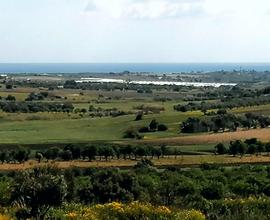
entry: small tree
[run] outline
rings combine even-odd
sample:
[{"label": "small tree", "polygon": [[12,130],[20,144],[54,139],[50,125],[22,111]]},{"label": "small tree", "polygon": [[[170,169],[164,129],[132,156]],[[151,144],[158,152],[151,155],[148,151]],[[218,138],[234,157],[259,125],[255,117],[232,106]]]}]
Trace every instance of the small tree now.
[{"label": "small tree", "polygon": [[6,84],[6,89],[12,89],[14,87],[10,84]]},{"label": "small tree", "polygon": [[239,153],[242,157],[247,151],[247,145],[241,141],[240,143],[239,141],[238,150]]},{"label": "small tree", "polygon": [[8,156],[6,152],[4,151],[0,153],[0,160],[2,163],[2,164],[7,160],[7,156]]},{"label": "small tree", "polygon": [[115,154],[114,149],[110,146],[103,146],[105,147],[101,147],[100,146],[99,151],[100,156],[104,156],[106,161],[107,161],[109,157],[113,157]]},{"label": "small tree", "polygon": [[135,121],[137,121],[142,120],[143,116],[143,111],[139,111],[136,116]]},{"label": "small tree", "polygon": [[80,159],[81,155],[81,150],[80,148],[75,146],[71,144],[70,144],[66,146],[65,146],[64,150],[70,150],[72,154],[72,159]]},{"label": "small tree", "polygon": [[231,154],[235,157],[238,153],[238,145],[235,141],[231,141],[230,144],[229,150]]},{"label": "small tree", "polygon": [[270,150],[270,142],[269,142],[265,145],[265,149],[269,156]]},{"label": "small tree", "polygon": [[65,161],[69,161],[72,160],[72,152],[69,150],[65,150],[63,151],[62,151],[60,155],[61,159]]},{"label": "small tree", "polygon": [[247,151],[247,147],[246,143],[245,143],[240,140],[235,140],[237,141],[231,141],[230,144],[230,153],[233,154],[234,158],[235,156],[235,155],[239,153],[242,157]]},{"label": "small tree", "polygon": [[250,144],[252,145],[248,145],[248,153],[251,154],[255,154],[257,151],[257,146],[254,144]]},{"label": "small tree", "polygon": [[158,158],[159,159],[162,154],[162,152],[160,148],[156,148],[155,150],[155,154]]},{"label": "small tree", "polygon": [[265,146],[262,142],[258,141],[257,144],[257,152],[260,153],[264,152],[265,150]]},{"label": "small tree", "polygon": [[15,152],[14,156],[14,160],[19,162],[20,163],[27,161],[29,156],[30,152],[25,150],[24,148],[20,148],[19,150]]},{"label": "small tree", "polygon": [[48,161],[50,158],[51,160],[55,160],[59,155],[60,149],[56,147],[52,147],[54,148],[51,148],[44,152],[45,159],[46,157]]},{"label": "small tree", "polygon": [[154,119],[150,122],[149,126],[149,130],[152,131],[156,131],[157,130],[158,122]]},{"label": "small tree", "polygon": [[226,146],[225,148],[224,144],[220,143],[216,145],[215,148],[216,153],[222,155],[226,153],[227,151]]},{"label": "small tree", "polygon": [[135,159],[138,159],[136,158],[137,156],[142,157],[146,155],[146,151],[145,147],[141,146],[139,147],[137,147],[134,153],[135,153]]},{"label": "small tree", "polygon": [[92,146],[88,146],[83,150],[82,154],[84,159],[87,157],[89,161],[95,160],[96,155],[97,157],[98,151],[98,150],[96,146],[90,145]]},{"label": "small tree", "polygon": [[37,159],[39,163],[40,163],[43,158],[43,157],[42,153],[38,152],[36,152],[35,158]]},{"label": "small tree", "polygon": [[127,146],[121,148],[121,151],[125,160],[126,160],[127,154],[128,156],[128,158],[131,159],[131,154],[133,153],[134,149],[131,145],[127,145]]},{"label": "small tree", "polygon": [[168,127],[164,124],[158,124],[157,129],[159,131],[167,131],[168,129]]},{"label": "small tree", "polygon": [[162,153],[162,157],[164,158],[164,157],[167,153],[168,150],[166,145],[161,145],[160,149]]}]

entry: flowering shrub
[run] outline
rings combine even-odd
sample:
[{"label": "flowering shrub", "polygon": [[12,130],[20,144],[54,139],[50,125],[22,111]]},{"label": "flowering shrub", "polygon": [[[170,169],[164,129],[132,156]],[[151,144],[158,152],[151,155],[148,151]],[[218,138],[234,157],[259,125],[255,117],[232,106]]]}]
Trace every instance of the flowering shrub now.
[{"label": "flowering shrub", "polygon": [[69,220],[76,220],[80,219],[91,220],[153,220],[205,220],[205,216],[201,212],[194,210],[183,210],[179,211],[172,210],[164,206],[154,206],[150,204],[144,204],[135,202],[128,204],[124,204],[116,202],[106,204],[102,205],[95,205],[91,207],[76,205],[72,207],[66,207],[64,212],[54,210],[51,217],[59,218],[63,218]]},{"label": "flowering shrub", "polygon": [[190,210],[184,210],[186,211],[179,212],[175,215],[175,219],[178,220],[183,220],[181,219],[190,220],[205,220],[205,216],[200,212],[196,210],[192,210],[194,209]]},{"label": "flowering shrub", "polygon": [[6,215],[0,215],[0,220],[12,220],[12,218]]}]

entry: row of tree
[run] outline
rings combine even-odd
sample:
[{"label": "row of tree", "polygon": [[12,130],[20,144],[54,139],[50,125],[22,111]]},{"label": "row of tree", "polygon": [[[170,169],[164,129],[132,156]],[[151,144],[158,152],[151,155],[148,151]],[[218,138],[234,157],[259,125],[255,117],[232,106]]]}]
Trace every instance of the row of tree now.
[{"label": "row of tree", "polygon": [[41,151],[37,151],[34,153],[27,149],[21,148],[17,150],[7,151],[0,151],[0,161],[3,163],[13,163],[17,162],[22,163],[31,159],[36,159],[40,162],[43,160],[61,160],[65,161],[76,160],[85,160],[89,161],[98,160],[103,160],[107,161],[113,159],[123,159],[136,160],[145,157],[154,158],[158,158],[163,157],[166,155],[178,155],[182,153],[176,149],[172,149],[167,147],[163,145],[159,147],[145,146],[130,146],[132,145],[124,146],[99,146],[91,145],[81,148],[73,145],[69,145],[61,149],[57,147],[50,148],[46,150]]},{"label": "row of tree", "polygon": [[1,108],[4,112],[15,113],[19,112],[26,113],[46,112],[71,112],[75,109],[74,108],[73,104],[69,102],[62,103],[56,102],[22,102],[16,101],[18,102],[12,101],[0,101],[0,110]]},{"label": "row of tree", "polygon": [[155,90],[159,90],[159,91],[163,90],[172,91],[179,91],[187,87],[182,86],[178,86],[164,85],[144,85],[125,83],[103,83],[83,82],[84,83],[73,81],[75,80],[67,80],[64,84],[64,88],[69,89],[93,90],[100,91],[100,90],[105,91],[113,91],[117,90],[124,91],[128,90],[137,91],[137,93],[143,93],[150,94]]},{"label": "row of tree", "polygon": [[184,112],[191,111],[195,111],[199,110],[205,113],[209,110],[214,109],[230,109],[238,107],[244,107],[268,104],[270,103],[270,97],[266,96],[260,96],[255,98],[251,97],[232,98],[227,98],[220,101],[212,102],[190,102],[187,104],[180,104],[174,105],[174,110],[177,111]]},{"label": "row of tree", "polygon": [[238,155],[243,156],[246,154],[255,154],[257,155],[264,152],[270,153],[270,142],[266,143],[263,143],[255,138],[251,138],[244,141],[239,140],[233,141],[231,141],[229,147],[227,148],[224,144],[220,143],[215,146],[215,150],[217,154],[230,154],[234,156]]},{"label": "row of tree", "polygon": [[233,114],[227,113],[226,110],[220,110],[212,116],[206,116],[201,119],[199,118],[194,118],[190,117],[185,121],[180,124],[180,128],[181,132],[185,133],[208,132],[212,131],[216,132],[228,130],[231,131],[236,131],[239,127],[248,129],[260,127],[263,128],[270,126],[270,118],[266,116],[251,113],[247,113],[241,116],[237,116]]}]

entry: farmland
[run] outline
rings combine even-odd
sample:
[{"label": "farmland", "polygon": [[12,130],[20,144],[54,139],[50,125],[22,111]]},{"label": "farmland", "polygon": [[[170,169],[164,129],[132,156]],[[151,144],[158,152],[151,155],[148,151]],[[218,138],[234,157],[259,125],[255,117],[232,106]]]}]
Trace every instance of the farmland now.
[{"label": "farmland", "polygon": [[[261,212],[261,204],[265,207],[269,205],[270,123],[270,101],[268,97],[269,89],[265,84],[255,83],[247,85],[238,80],[239,85],[231,87],[190,87],[170,85],[146,85],[103,83],[76,83],[76,76],[32,76],[28,74],[16,76],[2,80],[0,91],[0,206],[10,210],[2,212],[3,216],[21,219],[29,217],[40,218],[83,219],[87,213],[89,219],[103,219],[102,215],[119,216],[124,219],[128,216],[141,215],[141,209],[154,219],[162,216],[166,219],[211,219],[215,217],[222,219],[234,219],[235,215],[242,219],[248,219],[258,215],[262,219],[267,219]],[[142,74],[144,80],[157,80],[161,77]],[[121,77],[128,79],[130,75],[122,74],[110,76],[117,79]],[[175,80],[174,76],[163,76],[167,81]],[[218,211],[225,206],[230,214]],[[23,208],[16,205],[23,198]],[[32,203],[28,198],[41,199]],[[194,75],[194,82],[202,77]],[[241,208],[241,204],[245,204],[249,209]],[[36,197],[36,192],[40,193],[40,197]],[[57,196],[48,198],[48,194]]]},{"label": "farmland", "polygon": [[[86,112],[44,112],[26,113],[22,112],[16,113],[4,112],[0,112],[0,144],[15,144],[19,145],[36,144],[63,144],[74,143],[105,142],[127,144],[125,143],[144,144],[148,144],[189,145],[194,145],[215,144],[219,142],[227,143],[231,140],[255,137],[265,142],[269,140],[270,132],[266,129],[241,130],[234,132],[228,132],[212,134],[182,134],[180,131],[180,124],[188,118],[193,117],[201,118],[204,114],[200,111],[196,111],[178,112],[173,109],[174,105],[181,103],[187,103],[185,97],[195,97],[199,94],[212,90],[208,89],[193,88],[192,90],[182,87],[180,92],[169,90],[166,88],[152,88],[152,93],[140,93],[131,89],[125,91],[116,89],[111,91],[101,90],[61,89],[56,88],[50,91],[44,87],[40,87],[26,86],[20,83],[19,85],[11,89],[6,89],[3,83],[0,92],[0,97],[14,96],[17,101],[24,101],[30,93],[37,93],[48,91],[48,95],[47,102],[71,102],[76,110],[86,109]],[[143,134],[143,140],[127,140],[123,138],[123,132],[129,128],[138,128],[150,123],[154,119],[164,124],[169,128],[164,132],[153,132]],[[87,111],[91,105],[97,109],[116,109],[129,113],[119,117],[89,117]],[[235,108],[230,110],[231,113],[241,115],[250,112],[266,115],[270,115],[270,104],[256,106]],[[152,112],[145,114],[142,120],[135,121],[136,112],[138,112],[138,106],[161,109],[158,113]],[[58,77],[50,77],[48,82],[46,77],[33,77],[35,83],[51,82],[65,80]],[[17,79],[19,82],[25,78],[20,75]],[[216,100],[209,100],[210,103]]]}]

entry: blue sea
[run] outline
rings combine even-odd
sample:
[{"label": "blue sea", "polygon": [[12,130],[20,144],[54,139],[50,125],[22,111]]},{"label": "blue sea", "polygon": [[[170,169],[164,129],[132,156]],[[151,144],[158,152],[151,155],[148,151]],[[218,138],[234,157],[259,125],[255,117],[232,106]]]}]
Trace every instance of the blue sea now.
[{"label": "blue sea", "polygon": [[270,63],[0,63],[0,73],[102,73],[115,72],[117,73],[125,71],[136,72],[163,73],[196,72],[204,72],[223,71],[244,70],[249,71],[254,70],[259,72],[266,71],[270,71]]}]

